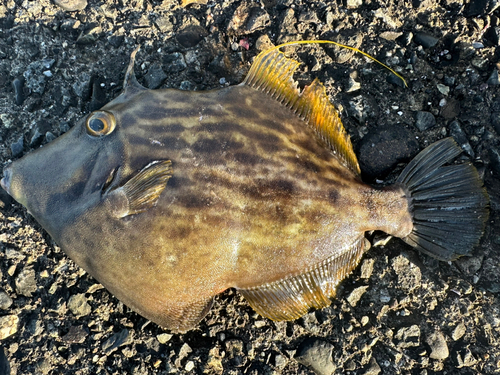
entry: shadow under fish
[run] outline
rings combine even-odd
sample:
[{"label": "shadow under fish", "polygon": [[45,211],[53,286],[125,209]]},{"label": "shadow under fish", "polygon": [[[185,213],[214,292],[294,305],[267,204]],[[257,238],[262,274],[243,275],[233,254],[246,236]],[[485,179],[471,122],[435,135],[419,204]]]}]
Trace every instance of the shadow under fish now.
[{"label": "shadow under fish", "polygon": [[133,73],[135,50],[126,74],[123,92],[100,110],[93,112],[56,140],[14,162],[5,170],[1,185],[15,200],[24,205],[69,256],[129,307],[163,327],[180,333],[193,328],[209,311],[214,296],[229,288],[236,288],[259,314],[274,320],[291,320],[300,317],[310,309],[328,306],[337,286],[356,266],[369,247],[365,231],[380,230],[400,238],[425,253],[446,261],[470,254],[482,235],[488,215],[488,197],[476,170],[471,163],[446,165],[462,152],[452,138],[446,138],[424,149],[403,171],[395,185],[383,188],[372,187],[362,182],[358,163],[349,137],[318,79],[300,91],[292,76],[299,63],[288,58],[276,47],[261,53],[255,60],[244,82],[236,86],[201,92],[189,92],[172,89],[148,90],[138,84]]}]

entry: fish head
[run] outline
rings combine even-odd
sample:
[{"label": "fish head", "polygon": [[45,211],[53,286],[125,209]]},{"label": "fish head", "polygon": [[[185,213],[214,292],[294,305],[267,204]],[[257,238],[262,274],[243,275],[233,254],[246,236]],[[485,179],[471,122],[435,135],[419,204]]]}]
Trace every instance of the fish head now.
[{"label": "fish head", "polygon": [[112,111],[103,109],[92,113],[78,123],[69,131],[52,142],[26,155],[13,163],[5,169],[1,185],[14,199],[26,207],[29,211],[49,233],[56,237],[57,231],[67,223],[72,221],[84,212],[99,204],[106,190],[112,187],[118,169],[123,163],[124,149],[116,119]]},{"label": "fish head", "polygon": [[[99,207],[104,207],[103,202],[111,200],[115,203],[122,201],[123,191],[116,191],[119,187],[124,185],[137,170],[156,161],[145,153],[135,152],[131,139],[141,135],[137,125],[138,118],[136,112],[147,113],[147,105],[140,95],[150,92],[137,82],[133,73],[133,66],[137,49],[133,52],[126,74],[122,93],[99,110],[93,112],[78,122],[66,133],[53,141],[15,161],[4,170],[1,186],[17,201],[27,208],[30,213],[52,236],[57,242],[63,229],[83,215],[88,213]],[[151,179],[162,172],[164,176],[169,176],[170,162],[161,164],[164,168],[155,167],[145,178]],[[122,217],[128,212],[126,207],[121,207]],[[139,185],[142,181],[136,181],[128,185]],[[161,182],[166,182],[164,177]]]}]

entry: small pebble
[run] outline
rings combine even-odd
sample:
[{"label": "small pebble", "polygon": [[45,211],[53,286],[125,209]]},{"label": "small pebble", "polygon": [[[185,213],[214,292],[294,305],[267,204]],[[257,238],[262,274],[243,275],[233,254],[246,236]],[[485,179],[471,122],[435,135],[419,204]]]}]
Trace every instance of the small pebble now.
[{"label": "small pebble", "polygon": [[445,337],[440,331],[435,331],[428,335],[426,342],[431,348],[430,358],[441,360],[448,358],[449,352]]},{"label": "small pebble", "polygon": [[364,375],[377,375],[381,373],[381,369],[377,362],[376,362],[375,358],[371,357],[370,362],[367,369],[364,373]]},{"label": "small pebble", "polygon": [[400,328],[396,333],[395,338],[400,342],[396,345],[401,348],[416,347],[420,346],[420,329],[418,325],[411,325],[413,326]]},{"label": "small pebble", "polygon": [[463,323],[459,323],[455,328],[452,333],[452,338],[455,342],[456,341],[463,337],[466,332],[466,328],[464,324]]},{"label": "small pebble", "polygon": [[12,157],[16,158],[20,157],[23,153],[24,143],[24,138],[22,135],[16,142],[12,143],[10,147],[11,149]]},{"label": "small pebble", "polygon": [[347,298],[348,301],[351,306],[355,307],[361,298],[368,288],[368,286],[362,286],[353,290],[349,296]]},{"label": "small pebble", "polygon": [[119,332],[114,334],[109,338],[102,344],[102,350],[108,354],[109,354],[120,346],[128,344],[130,340],[129,339],[129,333],[128,329],[123,329]]},{"label": "small pebble", "polygon": [[18,328],[19,318],[15,315],[6,315],[8,316],[4,316],[0,317],[0,341],[15,334],[17,332]]},{"label": "small pebble", "polygon": [[18,293],[27,297],[31,297],[33,293],[37,291],[37,285],[36,281],[35,272],[31,267],[25,267],[19,274],[15,281],[16,286],[16,290]]},{"label": "small pebble", "polygon": [[346,7],[352,9],[360,7],[363,3],[363,0],[347,0],[346,5]]},{"label": "small pebble", "polygon": [[101,27],[97,24],[95,23],[91,23],[87,25],[86,29],[81,32],[76,41],[76,44],[81,45],[91,45],[95,43],[100,37],[101,36],[103,31]]},{"label": "small pebble", "polygon": [[382,32],[379,36],[384,39],[391,41],[393,41],[400,37],[400,36],[404,34],[402,32],[388,31],[384,31],[386,32]]},{"label": "small pebble", "polygon": [[300,363],[314,371],[318,375],[332,375],[336,368],[332,358],[334,347],[332,344],[326,341],[314,338],[308,338],[299,345],[295,358]]},{"label": "small pebble", "polygon": [[169,54],[164,56],[163,61],[163,65],[168,73],[177,73],[186,69],[187,65],[184,57],[182,53],[178,52],[173,52],[175,53]]},{"label": "small pebble", "polygon": [[424,47],[425,48],[431,48],[435,46],[438,43],[439,39],[429,34],[422,32],[416,32],[414,36],[413,40],[418,44]]},{"label": "small pebble", "polygon": [[456,120],[451,123],[450,122],[449,128],[450,134],[464,151],[472,158],[474,158],[475,154],[471,146],[470,145],[466,135],[462,129],[459,122]]},{"label": "small pebble", "polygon": [[79,344],[83,343],[88,335],[88,333],[81,324],[78,326],[71,326],[68,332],[63,336],[61,338],[62,341],[68,344],[73,344],[77,343]]},{"label": "small pebble", "polygon": [[72,295],[69,300],[67,305],[70,310],[75,316],[79,317],[81,316],[85,316],[91,313],[91,306],[87,303],[87,299],[83,293],[79,293],[81,294]]},{"label": "small pebble", "polygon": [[6,310],[7,309],[12,305],[13,301],[12,299],[5,291],[1,290],[0,291],[0,309]]},{"label": "small pebble", "polygon": [[349,81],[346,90],[346,92],[350,93],[358,90],[361,88],[361,84],[353,79],[352,77],[349,77]]},{"label": "small pebble", "polygon": [[372,275],[374,266],[375,260],[371,258],[369,258],[364,260],[361,266],[361,278],[365,279],[369,279],[371,276]]},{"label": "small pebble", "polygon": [[494,69],[494,70],[490,76],[489,77],[486,83],[491,86],[496,86],[500,85],[500,80],[499,71],[496,69]]},{"label": "small pebble", "polygon": [[391,298],[388,294],[385,294],[388,292],[381,292],[380,299],[379,297],[380,302],[385,303],[386,303],[390,302]]},{"label": "small pebble", "polygon": [[19,106],[22,105],[25,99],[24,88],[24,84],[25,80],[23,76],[20,77],[16,78],[15,78],[12,83],[14,90],[15,104]]},{"label": "small pebble", "polygon": [[162,85],[163,81],[168,77],[162,69],[161,66],[157,64],[153,64],[148,70],[148,72],[145,76],[144,78],[146,83],[146,86],[150,89],[156,89]]},{"label": "small pebble", "polygon": [[399,77],[392,73],[387,76],[387,82],[399,87],[404,88],[406,87],[404,81]]},{"label": "small pebble", "polygon": [[446,96],[449,94],[450,90],[450,88],[444,84],[438,83],[437,86],[439,92]]},{"label": "small pebble", "polygon": [[162,344],[164,344],[168,342],[173,336],[172,334],[164,333],[163,333],[156,336],[158,341]]},{"label": "small pebble", "polygon": [[420,268],[412,263],[404,256],[400,254],[391,260],[391,265],[398,277],[398,281],[397,283],[398,287],[406,291],[409,291],[419,286],[422,276]]},{"label": "small pebble", "polygon": [[87,5],[87,0],[54,0],[54,3],[61,8],[66,11],[76,11],[85,9]]},{"label": "small pebble", "polygon": [[416,121],[415,126],[422,132],[435,126],[436,124],[436,120],[433,114],[429,112],[425,111],[418,111],[416,114]]},{"label": "small pebble", "polygon": [[[207,34],[206,30],[203,27],[195,25],[190,25],[185,28],[178,33],[175,38],[179,44],[186,48],[192,48],[199,44]],[[170,29],[174,26],[168,23],[163,25]]]}]

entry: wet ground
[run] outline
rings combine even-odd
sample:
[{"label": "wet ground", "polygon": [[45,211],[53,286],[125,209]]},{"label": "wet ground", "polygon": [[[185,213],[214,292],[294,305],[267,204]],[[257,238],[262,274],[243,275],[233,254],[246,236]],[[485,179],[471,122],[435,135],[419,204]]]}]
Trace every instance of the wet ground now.
[{"label": "wet ground", "polygon": [[500,199],[500,63],[500,4],[494,0],[380,1],[227,1],[181,6],[177,1],[5,0],[0,7],[0,168],[67,131],[79,119],[119,94],[130,52],[140,43],[136,71],[139,81],[148,88],[169,87],[191,90],[205,90],[240,83],[254,58],[266,46],[292,40],[326,38],[361,48],[401,73],[409,83],[407,89],[386,70],[363,57],[329,47],[300,47],[288,52],[303,63],[296,78],[302,86],[318,76],[338,109],[356,148],[366,181],[391,182],[412,156],[434,141],[451,134],[464,149],[463,158],[473,161],[483,177],[491,199],[491,213],[483,240],[472,256],[449,264],[416,252],[396,238],[369,251],[356,271],[343,282],[331,307],[310,313],[295,322],[276,323],[258,316],[234,290],[218,296],[214,308],[198,328],[183,335],[170,334],[129,310],[65,256],[25,209],[0,192],[0,374],[335,374],[494,374],[500,367]]}]

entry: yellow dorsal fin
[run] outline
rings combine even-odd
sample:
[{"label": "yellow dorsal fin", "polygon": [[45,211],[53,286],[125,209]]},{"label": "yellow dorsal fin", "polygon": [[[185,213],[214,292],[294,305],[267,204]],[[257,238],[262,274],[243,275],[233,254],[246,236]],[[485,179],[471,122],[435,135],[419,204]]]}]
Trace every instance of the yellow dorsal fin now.
[{"label": "yellow dorsal fin", "polygon": [[301,92],[297,87],[297,83],[292,77],[299,64],[296,60],[287,58],[279,49],[282,45],[264,51],[257,56],[250,70],[243,83],[247,85],[267,93],[291,109],[307,122],[318,134],[345,165],[356,174],[360,176],[360,168],[348,134],[345,130],[334,106],[330,103],[324,86],[316,79]]}]

